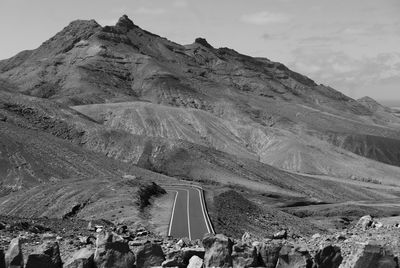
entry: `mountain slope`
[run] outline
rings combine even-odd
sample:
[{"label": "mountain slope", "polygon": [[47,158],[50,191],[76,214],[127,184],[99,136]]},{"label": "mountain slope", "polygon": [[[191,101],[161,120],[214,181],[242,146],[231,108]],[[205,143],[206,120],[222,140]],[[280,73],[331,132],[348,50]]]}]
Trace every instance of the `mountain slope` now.
[{"label": "mountain slope", "polygon": [[[363,158],[365,157],[393,165],[400,165],[398,154],[399,149],[400,119],[396,117],[386,120],[371,106],[354,100],[329,87],[316,84],[313,80],[290,70],[282,64],[263,58],[252,58],[227,48],[214,48],[204,39],[196,39],[194,43],[183,46],[141,29],[126,16],[122,16],[116,25],[102,27],[94,21],[75,21],[35,50],[22,52],[13,58],[0,62],[0,77],[16,85],[11,90],[57,102],[74,108],[92,118],[94,122],[73,123],[80,129],[86,123],[94,126],[90,133],[81,137],[63,137],[81,143],[85,147],[123,160],[144,163],[142,152],[162,146],[172,148],[196,146],[205,147],[298,172],[348,177],[353,176],[364,177],[370,174],[378,179],[393,181],[395,169]],[[105,124],[109,131],[99,130],[99,123]],[[95,104],[92,106],[76,106],[83,104]],[[81,135],[78,131],[69,135]]]}]

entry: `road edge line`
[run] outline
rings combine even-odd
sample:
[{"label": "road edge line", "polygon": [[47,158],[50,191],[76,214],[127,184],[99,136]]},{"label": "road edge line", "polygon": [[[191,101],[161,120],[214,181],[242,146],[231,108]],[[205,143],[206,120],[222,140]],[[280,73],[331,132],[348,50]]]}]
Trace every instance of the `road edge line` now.
[{"label": "road edge line", "polygon": [[173,207],[171,218],[169,226],[168,235],[169,237],[171,234],[172,223],[173,221],[174,215],[176,202],[178,195],[178,191],[174,191],[175,193],[175,197]]},{"label": "road edge line", "polygon": [[212,234],[215,234],[215,232],[208,213],[207,208],[205,201],[205,198],[204,189],[201,187],[200,186],[202,194],[201,199],[202,203],[204,206],[204,208],[206,216],[207,220],[206,218],[208,224],[209,224]]},{"label": "road edge line", "polygon": [[187,194],[187,210],[188,226],[188,233],[190,242],[192,240],[191,238],[190,223],[190,218],[189,213],[190,213],[189,209],[190,205],[190,201],[189,201],[190,199],[189,190],[185,189],[185,190]]},{"label": "road edge line", "polygon": [[208,221],[205,214],[205,209],[203,204],[203,200],[201,192],[201,190],[197,188],[194,188],[198,191],[199,195],[200,201],[201,206],[204,219],[207,227],[208,233],[210,233],[210,229]]}]

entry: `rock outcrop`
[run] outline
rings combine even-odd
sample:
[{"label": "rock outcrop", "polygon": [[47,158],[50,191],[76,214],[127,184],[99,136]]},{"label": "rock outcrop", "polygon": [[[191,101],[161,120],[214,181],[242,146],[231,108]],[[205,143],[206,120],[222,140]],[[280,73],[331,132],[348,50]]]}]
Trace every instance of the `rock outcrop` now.
[{"label": "rock outcrop", "polygon": [[120,268],[133,267],[135,260],[135,255],[131,251],[127,242],[117,235],[112,233],[107,232],[103,232],[98,235],[96,242],[96,248],[94,256],[94,262],[96,267],[101,268]]},{"label": "rock outcrop", "polygon": [[278,261],[280,251],[282,247],[282,245],[278,243],[272,243],[268,244],[261,242],[255,242],[254,244],[257,250],[259,265],[264,266],[268,268],[275,268],[276,265]]},{"label": "rock outcrop", "polygon": [[57,242],[49,241],[47,241],[38,247],[34,253],[28,255],[27,260],[27,262],[25,268],[35,268],[39,267],[56,268],[60,268],[62,267],[62,263],[60,255],[59,246]]},{"label": "rock outcrop", "polygon": [[82,248],[73,254],[71,258],[67,260],[63,267],[66,268],[92,268],[94,265],[94,251],[90,249],[86,248]]},{"label": "rock outcrop", "polygon": [[342,262],[343,258],[341,255],[341,252],[339,247],[329,245],[318,251],[314,257],[314,263],[313,268],[338,268]]},{"label": "rock outcrop", "polygon": [[205,249],[204,262],[205,267],[230,267],[233,265],[232,258],[231,254],[232,254],[233,241],[229,238],[221,234],[211,235],[207,236],[203,239],[202,243]]},{"label": "rock outcrop", "polygon": [[23,257],[22,252],[20,239],[19,238],[16,238],[12,239],[9,245],[8,249],[5,254],[5,259],[6,267],[10,267],[17,268],[21,267],[22,268],[24,265]]},{"label": "rock outcrop", "polygon": [[258,259],[257,248],[254,246],[244,243],[240,243],[240,242],[234,245],[233,244],[232,253],[232,261],[233,267],[254,267],[258,266]]},{"label": "rock outcrop", "polygon": [[5,259],[4,251],[2,250],[0,250],[0,268],[6,268]]},{"label": "rock outcrop", "polygon": [[398,268],[398,258],[394,256],[392,252],[388,249],[382,246],[375,244],[361,244],[350,257],[349,262],[348,260],[342,268]]},{"label": "rock outcrop", "polygon": [[189,260],[194,256],[196,256],[202,259],[204,258],[205,251],[204,248],[199,248],[183,247],[179,246],[181,240],[180,239],[177,243],[178,246],[181,247],[179,250],[175,250],[171,251],[166,254],[166,259],[162,264],[163,267],[185,267],[189,264]]},{"label": "rock outcrop", "polygon": [[187,267],[188,268],[202,268],[203,266],[203,260],[197,256],[194,256],[190,258],[189,263]]},{"label": "rock outcrop", "polygon": [[285,247],[282,247],[279,253],[279,257],[276,266],[276,268],[292,268],[297,267],[312,268],[313,263],[312,259],[310,255],[307,251],[303,252],[305,251],[300,252],[296,249],[288,246],[283,246]]},{"label": "rock outcrop", "polygon": [[137,250],[136,255],[137,260],[136,265],[137,268],[145,268],[157,266],[161,266],[161,265],[165,259],[165,256],[163,251],[160,245],[159,244],[151,243],[146,243],[146,244],[142,246]]}]

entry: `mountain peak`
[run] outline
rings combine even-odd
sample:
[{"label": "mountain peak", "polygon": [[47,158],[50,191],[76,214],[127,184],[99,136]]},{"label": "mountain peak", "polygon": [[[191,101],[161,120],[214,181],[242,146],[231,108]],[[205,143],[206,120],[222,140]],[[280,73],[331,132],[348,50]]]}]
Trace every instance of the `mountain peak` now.
[{"label": "mountain peak", "polygon": [[367,102],[371,102],[378,103],[377,101],[372,98],[368,96],[365,96],[361,98],[356,101]]},{"label": "mountain peak", "polygon": [[116,25],[116,26],[128,29],[131,29],[135,27],[135,25],[132,21],[127,15],[122,15],[119,19]]},{"label": "mountain peak", "polygon": [[205,38],[202,38],[200,37],[195,39],[195,43],[196,43],[208,48],[213,48],[207,41]]}]

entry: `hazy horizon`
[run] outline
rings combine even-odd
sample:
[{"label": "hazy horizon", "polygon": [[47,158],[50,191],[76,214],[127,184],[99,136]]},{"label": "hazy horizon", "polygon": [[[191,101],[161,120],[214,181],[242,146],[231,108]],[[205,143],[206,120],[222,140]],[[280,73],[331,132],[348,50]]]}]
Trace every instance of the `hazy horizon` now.
[{"label": "hazy horizon", "polygon": [[75,0],[64,2],[42,0],[40,5],[32,1],[24,0],[3,0],[0,5],[0,26],[4,37],[0,51],[0,59],[6,59],[23,50],[35,48],[58,32],[74,19],[94,19],[102,25],[114,24],[122,14],[126,14],[139,26],[149,31],[181,44],[192,43],[196,37],[205,37],[214,47],[228,47],[247,55],[267,58],[283,63],[293,70],[308,76],[318,83],[330,86],[355,99],[365,96],[369,96],[381,102],[400,99],[400,45],[400,17],[400,2],[396,0],[389,0],[382,2],[370,0],[331,1],[309,0],[300,1],[286,0],[254,0],[250,6],[243,1],[211,1],[175,0],[167,3],[160,0],[137,0],[133,1],[121,0],[113,3],[104,0],[83,2]]}]

